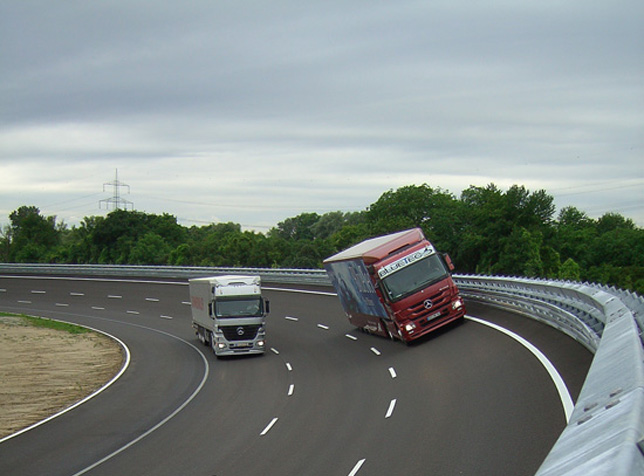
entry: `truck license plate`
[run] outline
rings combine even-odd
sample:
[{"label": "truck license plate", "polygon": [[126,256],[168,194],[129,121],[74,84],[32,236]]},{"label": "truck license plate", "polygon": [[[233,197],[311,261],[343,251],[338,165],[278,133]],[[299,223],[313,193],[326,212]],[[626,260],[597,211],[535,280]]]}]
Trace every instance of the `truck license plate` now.
[{"label": "truck license plate", "polygon": [[440,316],[441,312],[437,312],[427,317],[427,321],[430,321]]}]

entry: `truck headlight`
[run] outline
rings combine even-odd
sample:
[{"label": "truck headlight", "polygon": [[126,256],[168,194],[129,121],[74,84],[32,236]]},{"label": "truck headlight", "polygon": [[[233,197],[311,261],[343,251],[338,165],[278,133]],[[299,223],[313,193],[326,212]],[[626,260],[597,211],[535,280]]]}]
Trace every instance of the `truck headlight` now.
[{"label": "truck headlight", "polygon": [[405,330],[408,332],[412,332],[416,327],[415,323],[411,322],[405,325]]},{"label": "truck headlight", "polygon": [[458,299],[452,303],[452,307],[455,311],[456,310],[461,308],[463,304],[461,299],[460,298]]},{"label": "truck headlight", "polygon": [[263,340],[259,340],[258,342],[257,340],[256,346],[259,347],[264,347],[265,343]]}]

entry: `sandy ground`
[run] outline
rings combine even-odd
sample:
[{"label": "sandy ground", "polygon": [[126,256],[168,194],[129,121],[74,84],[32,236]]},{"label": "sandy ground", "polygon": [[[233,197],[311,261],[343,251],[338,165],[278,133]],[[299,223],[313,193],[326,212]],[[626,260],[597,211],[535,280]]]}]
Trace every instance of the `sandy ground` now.
[{"label": "sandy ground", "polygon": [[16,317],[0,316],[0,438],[4,437],[41,420],[79,401],[109,381],[122,367],[124,357],[120,346],[106,336],[93,332],[73,334],[63,331],[32,327]]}]

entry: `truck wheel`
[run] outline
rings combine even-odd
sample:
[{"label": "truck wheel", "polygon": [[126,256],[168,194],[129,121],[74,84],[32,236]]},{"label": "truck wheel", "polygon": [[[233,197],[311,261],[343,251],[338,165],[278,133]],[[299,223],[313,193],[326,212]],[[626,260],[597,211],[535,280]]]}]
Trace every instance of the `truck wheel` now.
[{"label": "truck wheel", "polygon": [[391,332],[389,328],[384,320],[381,320],[382,325],[385,330],[386,330],[388,338],[393,341],[394,339],[395,341],[395,337]]},{"label": "truck wheel", "polygon": [[208,335],[208,331],[204,328],[200,326],[197,333],[200,341],[203,345],[208,346],[209,346]]},{"label": "truck wheel", "polygon": [[214,354],[217,355],[216,352],[216,346],[215,342],[214,335],[212,332],[208,331],[205,331],[208,333],[210,346]]}]

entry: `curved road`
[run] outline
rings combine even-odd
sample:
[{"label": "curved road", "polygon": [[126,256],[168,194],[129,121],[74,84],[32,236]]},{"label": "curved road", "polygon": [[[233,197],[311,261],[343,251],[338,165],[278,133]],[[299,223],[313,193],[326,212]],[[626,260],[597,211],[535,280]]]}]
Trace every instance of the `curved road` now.
[{"label": "curved road", "polygon": [[[95,475],[125,474],[230,476],[235,475],[529,475],[534,474],[565,425],[564,411],[557,390],[543,366],[527,349],[503,333],[471,320],[409,346],[364,334],[349,326],[335,295],[291,292],[267,286],[264,294],[272,301],[266,338],[270,349],[264,356],[218,359],[198,342],[191,329],[187,283],[140,282],[108,280],[0,277],[0,309],[62,319],[102,329],[124,341],[133,355],[130,367],[115,384],[83,405],[47,423],[0,444],[0,474]],[[577,397],[592,357],[582,346],[557,331],[529,319],[468,302],[468,315],[494,322],[526,338],[548,357],[563,377],[573,398]]]}]

